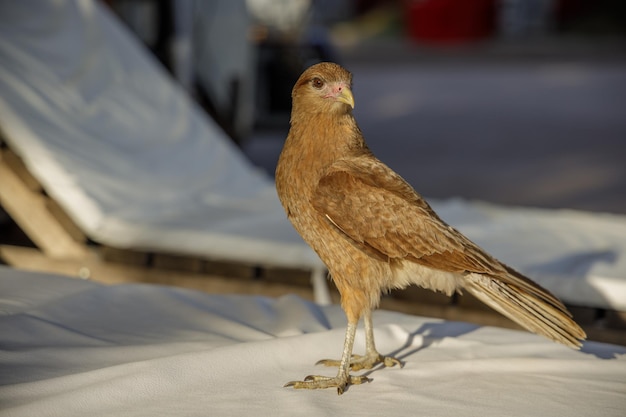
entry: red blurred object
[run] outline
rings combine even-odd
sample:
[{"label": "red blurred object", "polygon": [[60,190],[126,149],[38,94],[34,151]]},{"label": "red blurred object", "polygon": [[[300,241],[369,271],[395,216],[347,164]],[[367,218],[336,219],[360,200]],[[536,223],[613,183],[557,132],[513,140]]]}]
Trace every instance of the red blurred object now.
[{"label": "red blurred object", "polygon": [[433,43],[462,43],[482,39],[492,35],[495,27],[496,7],[496,0],[406,0],[406,10],[408,33],[410,37],[420,42]]}]

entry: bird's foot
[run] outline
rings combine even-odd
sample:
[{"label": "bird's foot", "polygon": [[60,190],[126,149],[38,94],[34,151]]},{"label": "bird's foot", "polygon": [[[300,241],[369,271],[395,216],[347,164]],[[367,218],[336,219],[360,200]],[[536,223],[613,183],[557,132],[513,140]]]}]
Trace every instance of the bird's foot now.
[{"label": "bird's foot", "polygon": [[[361,355],[351,355],[350,368],[354,371],[365,369],[371,369],[377,365],[382,364],[386,367],[392,367],[396,365],[402,367],[403,365],[401,361],[391,356],[384,356],[376,352],[371,354]],[[330,367],[339,367],[341,362],[338,360],[324,359],[317,362],[316,365],[322,365]]]},{"label": "bird's foot", "polygon": [[304,381],[291,381],[284,385],[284,387],[288,387],[292,386],[296,389],[322,389],[336,387],[339,396],[343,393],[349,385],[358,385],[372,381],[370,379],[364,376],[354,376],[350,375],[342,376],[330,377],[315,375],[310,375],[304,378]]}]

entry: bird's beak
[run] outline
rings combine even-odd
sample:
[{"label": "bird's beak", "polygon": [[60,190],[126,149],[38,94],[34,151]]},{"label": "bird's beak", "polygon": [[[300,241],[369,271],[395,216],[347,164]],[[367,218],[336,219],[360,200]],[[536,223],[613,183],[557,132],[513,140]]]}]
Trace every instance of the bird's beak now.
[{"label": "bird's beak", "polygon": [[354,98],[352,92],[349,87],[344,87],[338,95],[337,100],[344,103],[348,105],[349,105],[353,110],[355,105]]}]

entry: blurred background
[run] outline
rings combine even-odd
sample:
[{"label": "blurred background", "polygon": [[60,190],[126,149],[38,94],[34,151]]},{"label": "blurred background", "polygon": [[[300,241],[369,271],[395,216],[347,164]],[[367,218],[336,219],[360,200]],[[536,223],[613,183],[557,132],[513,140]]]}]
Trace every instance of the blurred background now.
[{"label": "blurred background", "polygon": [[189,93],[216,120],[253,163],[272,176],[288,129],[292,86],[304,68],[318,61],[338,61],[354,75],[355,115],[370,147],[379,158],[407,179],[426,198],[461,198],[502,204],[626,213],[626,2],[619,0],[395,0],[108,0],[107,5],[129,26]]}]

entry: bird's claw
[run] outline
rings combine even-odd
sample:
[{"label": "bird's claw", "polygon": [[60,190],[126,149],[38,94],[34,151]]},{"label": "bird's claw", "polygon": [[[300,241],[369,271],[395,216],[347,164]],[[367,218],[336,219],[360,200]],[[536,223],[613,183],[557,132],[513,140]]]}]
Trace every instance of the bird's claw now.
[{"label": "bird's claw", "polygon": [[403,363],[398,359],[394,357],[389,356],[386,356],[382,357],[382,363],[383,363],[385,367],[392,367],[396,365],[397,365],[401,368],[403,367]]},{"label": "bird's claw", "polygon": [[[402,368],[403,364],[400,360],[390,356],[384,356],[380,354],[376,354],[372,355],[352,355],[350,362],[350,370],[357,371],[364,369],[371,369],[377,365],[382,364],[386,367],[392,367],[396,365]],[[339,360],[324,359],[317,362],[316,365],[323,365],[329,367],[337,367],[341,365]]]},{"label": "bird's claw", "polygon": [[370,382],[372,380],[364,376],[355,376],[349,375],[345,378],[339,377],[329,377],[317,375],[307,375],[303,381],[291,381],[285,384],[284,387],[292,387],[295,389],[322,389],[336,387],[339,396],[346,390],[348,385],[357,385]]}]

